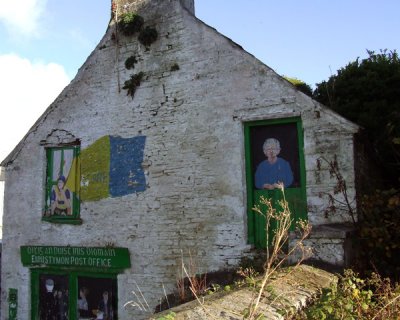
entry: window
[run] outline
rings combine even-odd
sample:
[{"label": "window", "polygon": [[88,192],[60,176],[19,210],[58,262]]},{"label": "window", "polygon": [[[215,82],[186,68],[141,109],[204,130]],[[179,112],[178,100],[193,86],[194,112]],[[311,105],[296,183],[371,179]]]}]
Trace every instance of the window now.
[{"label": "window", "polygon": [[32,320],[43,320],[52,319],[68,320],[77,319],[79,320],[98,319],[118,320],[117,295],[117,280],[115,274],[93,274],[85,272],[67,272],[48,270],[32,270]]},{"label": "window", "polygon": [[78,279],[78,288],[77,292],[79,293],[77,301],[77,306],[79,319],[92,319],[95,315],[99,319],[117,320],[117,303],[116,301],[117,287],[116,279],[108,278],[91,277],[85,276],[87,277],[80,276]]},{"label": "window", "polygon": [[39,277],[39,307],[38,311],[39,315],[39,319],[60,319],[64,320],[69,319],[69,303],[68,299],[69,293],[69,287],[68,278],[66,275],[48,274],[41,274]]},{"label": "window", "polygon": [[43,216],[43,220],[53,222],[63,223],[80,224],[81,222],[79,215],[80,204],[79,200],[80,182],[79,146],[73,146],[46,148],[47,164],[47,170],[45,196],[45,206]]},{"label": "window", "polygon": [[20,246],[21,261],[24,267],[29,267],[31,271],[31,320],[90,320],[97,319],[118,320],[117,275],[131,267],[130,256],[128,248],[108,247],[83,247],[61,246]]},{"label": "window", "polygon": [[307,220],[306,182],[303,143],[302,124],[300,118],[287,118],[285,119],[278,119],[249,122],[244,124],[246,165],[248,242],[258,248],[264,248],[270,246],[277,226],[276,221],[271,220],[267,235],[265,217],[256,214],[252,208],[259,203],[260,196],[271,199],[275,209],[279,207],[279,202],[282,198],[282,193],[276,185],[283,182],[285,189],[285,198],[288,202],[293,221],[292,230],[298,220]]}]

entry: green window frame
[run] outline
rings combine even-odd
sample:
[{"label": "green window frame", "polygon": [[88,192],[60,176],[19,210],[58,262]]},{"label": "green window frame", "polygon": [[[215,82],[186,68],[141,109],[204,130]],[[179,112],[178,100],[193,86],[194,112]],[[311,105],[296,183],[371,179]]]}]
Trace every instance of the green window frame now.
[{"label": "green window frame", "polygon": [[[67,270],[48,268],[43,268],[39,269],[31,269],[31,320],[48,319],[43,315],[46,310],[50,312],[50,316],[60,315],[60,301],[64,302],[63,314],[67,315],[63,319],[67,320],[80,319],[95,319],[95,313],[99,311],[99,303],[105,289],[112,294],[109,295],[109,300],[113,314],[112,320],[118,320],[118,295],[117,273],[110,273],[88,272],[77,270]],[[83,287],[87,288],[88,296],[87,295],[88,306],[87,311],[93,315],[90,316],[79,316],[78,301],[81,297],[80,292]],[[46,290],[47,281],[51,281],[52,285],[51,292]],[[50,303],[47,301],[49,297],[53,300]]]},{"label": "green window frame", "polygon": [[80,149],[80,145],[64,146],[46,148],[46,158],[47,162],[46,171],[45,202],[42,220],[55,223],[81,224],[80,213],[80,160],[79,162]]}]

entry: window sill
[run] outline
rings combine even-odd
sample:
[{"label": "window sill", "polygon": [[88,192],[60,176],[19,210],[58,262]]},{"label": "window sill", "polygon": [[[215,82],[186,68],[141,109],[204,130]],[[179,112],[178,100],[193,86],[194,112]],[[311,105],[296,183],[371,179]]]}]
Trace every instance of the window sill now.
[{"label": "window sill", "polygon": [[56,217],[52,216],[54,217],[42,217],[42,221],[48,222],[51,223],[62,224],[81,225],[82,223],[82,219],[78,218],[74,218],[70,217],[66,218],[67,217]]}]

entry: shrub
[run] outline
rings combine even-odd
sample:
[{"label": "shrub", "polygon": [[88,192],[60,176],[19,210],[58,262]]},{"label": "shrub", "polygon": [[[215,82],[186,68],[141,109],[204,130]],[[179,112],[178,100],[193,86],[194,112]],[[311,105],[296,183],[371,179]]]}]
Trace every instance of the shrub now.
[{"label": "shrub", "polygon": [[132,70],[137,62],[138,62],[135,56],[130,56],[130,57],[126,59],[125,64],[126,69],[130,70],[131,68]]},{"label": "shrub", "polygon": [[[310,233],[311,229],[310,225],[304,221],[299,221],[297,227],[299,234],[299,240],[290,248],[286,249],[289,238],[289,231],[293,222],[293,215],[289,209],[289,205],[285,197],[284,186],[280,183],[279,188],[282,193],[282,200],[278,201],[278,205],[275,207],[272,200],[261,196],[258,204],[252,209],[258,214],[265,217],[266,221],[266,228],[265,228],[267,243],[271,243],[270,248],[266,249],[267,256],[264,265],[264,273],[260,282],[257,296],[244,311],[244,318],[250,320],[255,320],[262,319],[262,315],[258,313],[258,307],[268,282],[280,267],[292,256],[296,257],[298,265],[311,254],[311,248],[304,246],[303,242],[307,238]],[[276,222],[277,226],[272,239],[269,239],[269,233],[273,222]]]},{"label": "shrub", "polygon": [[174,312],[169,312],[169,313],[165,315],[158,318],[156,319],[159,320],[174,320],[176,315]]},{"label": "shrub", "polygon": [[313,95],[316,100],[330,107],[341,115],[358,124],[365,129],[371,149],[369,156],[377,162],[387,185],[397,187],[399,186],[400,166],[400,115],[399,111],[400,99],[400,59],[396,51],[381,50],[379,54],[367,49],[368,57],[361,60],[357,59],[338,70],[336,75],[332,75],[328,80],[317,84]]},{"label": "shrub", "polygon": [[298,90],[311,97],[312,97],[313,93],[311,86],[303,81],[296,78],[293,78],[284,76],[284,78],[295,86]]},{"label": "shrub", "polygon": [[118,28],[124,35],[129,36],[141,31],[142,27],[144,23],[144,19],[139,15],[135,13],[131,12],[127,12],[129,13],[123,13],[120,17],[118,23]]},{"label": "shrub", "polygon": [[345,270],[344,275],[340,277],[338,283],[334,284],[330,289],[326,289],[322,294],[320,300],[306,310],[302,315],[298,315],[296,319],[322,320],[351,319],[371,319],[399,319],[400,313],[400,306],[399,302],[400,294],[400,285],[393,286],[388,279],[382,279],[378,274],[373,274],[370,278],[362,279],[355,273],[351,270]]},{"label": "shrub", "polygon": [[172,65],[170,69],[170,71],[176,71],[180,70],[180,68],[178,64],[176,63]]},{"label": "shrub", "polygon": [[141,31],[138,37],[138,39],[144,46],[148,47],[157,40],[158,36],[158,33],[156,29],[149,27],[147,27]]},{"label": "shrub", "polygon": [[398,277],[400,273],[400,235],[399,231],[400,227],[400,190],[392,189],[384,191],[377,190],[373,195],[363,197],[360,210],[361,215],[359,224],[360,234],[360,243],[362,250],[360,250],[360,258],[363,269],[369,268],[373,268],[380,272],[383,276]]},{"label": "shrub", "polygon": [[141,72],[140,73],[131,75],[130,79],[124,82],[123,90],[127,90],[127,95],[129,95],[133,98],[137,87],[140,86],[141,81],[145,73]]}]

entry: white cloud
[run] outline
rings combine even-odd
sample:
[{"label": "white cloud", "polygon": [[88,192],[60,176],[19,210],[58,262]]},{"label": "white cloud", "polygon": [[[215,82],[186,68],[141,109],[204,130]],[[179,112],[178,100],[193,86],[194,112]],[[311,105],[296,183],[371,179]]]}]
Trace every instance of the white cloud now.
[{"label": "white cloud", "polygon": [[0,161],[4,159],[12,150],[28,131],[35,122],[69,82],[70,80],[62,66],[54,63],[45,64],[41,63],[35,63],[14,54],[9,54],[5,55],[0,55],[0,86],[1,90],[0,99]]},{"label": "white cloud", "polygon": [[38,24],[43,13],[46,5],[47,0],[0,0],[0,22],[3,22],[11,32],[15,32],[25,34],[27,35],[36,34],[38,30]]}]

